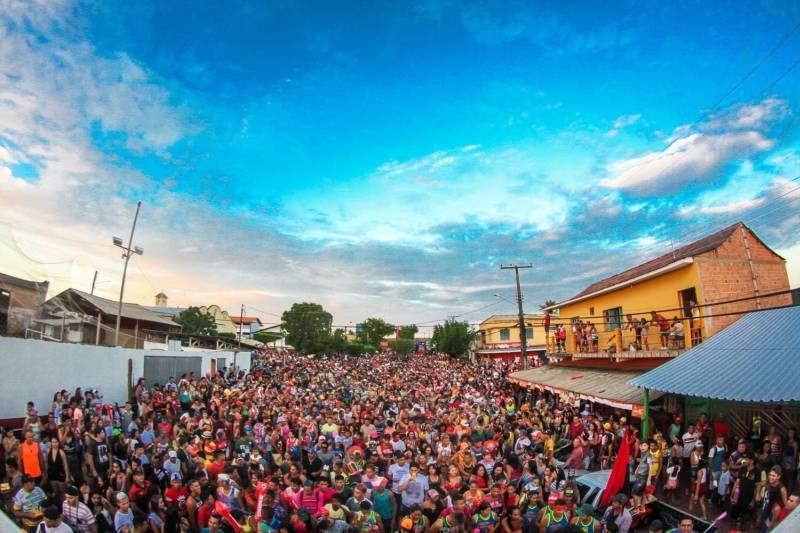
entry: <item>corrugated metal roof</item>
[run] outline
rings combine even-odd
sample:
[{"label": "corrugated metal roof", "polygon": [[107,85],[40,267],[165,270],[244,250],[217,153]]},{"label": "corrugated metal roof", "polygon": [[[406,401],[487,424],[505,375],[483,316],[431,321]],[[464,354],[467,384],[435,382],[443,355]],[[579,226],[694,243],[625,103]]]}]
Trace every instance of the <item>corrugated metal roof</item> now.
[{"label": "corrugated metal roof", "polygon": [[[545,365],[538,368],[517,372],[511,375],[512,379],[520,381],[534,383],[583,395],[601,398],[625,404],[641,404],[643,400],[643,392],[635,387],[630,385],[628,381],[642,374],[637,372],[565,367],[557,365]],[[661,394],[651,394],[651,400],[656,399]]]},{"label": "corrugated metal roof", "polygon": [[[53,298],[67,301],[74,294],[89,303],[105,315],[117,316],[118,312],[118,302],[107,299],[75,289],[68,289]],[[177,323],[162,317],[138,304],[123,302],[121,316],[132,319],[168,325],[174,327],[180,327]]]},{"label": "corrugated metal roof", "polygon": [[800,401],[800,385],[797,380],[800,375],[800,307],[790,307],[747,314],[721,332],[669,362],[632,380],[632,385],[670,393],[735,401],[766,402]]}]

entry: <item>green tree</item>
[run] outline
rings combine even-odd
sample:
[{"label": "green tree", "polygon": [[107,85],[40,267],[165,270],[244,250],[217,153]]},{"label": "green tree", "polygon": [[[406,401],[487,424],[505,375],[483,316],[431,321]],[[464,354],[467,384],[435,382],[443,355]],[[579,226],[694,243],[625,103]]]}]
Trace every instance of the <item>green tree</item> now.
[{"label": "green tree", "polygon": [[328,351],[334,353],[344,353],[348,348],[348,343],[343,329],[336,329],[333,334],[329,337],[328,344]]},{"label": "green tree", "polygon": [[173,321],[182,326],[182,333],[186,335],[217,335],[216,323],[213,317],[200,311],[199,307],[193,306],[184,310],[172,319]]},{"label": "green tree", "polygon": [[372,345],[359,342],[349,342],[346,346],[346,350],[349,355],[354,356],[360,356],[364,354],[374,353],[377,349]]},{"label": "green tree", "polygon": [[369,344],[375,346],[379,346],[384,337],[394,331],[394,326],[379,318],[369,318],[362,324],[362,328],[359,339],[363,344]]},{"label": "green tree", "polygon": [[434,327],[433,333],[431,341],[436,350],[447,354],[452,357],[459,357],[464,355],[469,349],[476,337],[477,332],[471,328],[467,322],[447,321],[442,325],[438,325]]},{"label": "green tree", "polygon": [[216,334],[219,337],[232,339],[236,339],[237,338],[236,334],[229,332],[220,332]]},{"label": "green tree", "polygon": [[418,327],[415,325],[409,325],[400,327],[399,336],[402,339],[414,339],[416,334],[418,331]]},{"label": "green tree", "polygon": [[255,333],[254,333],[252,337],[255,341],[267,344],[272,343],[284,337],[281,333],[270,331],[260,331]]},{"label": "green tree", "polygon": [[415,341],[411,339],[401,337],[400,339],[394,340],[389,341],[389,345],[392,350],[399,356],[406,356],[410,354],[413,350],[415,346]]},{"label": "green tree", "polygon": [[551,299],[547,299],[543,304],[540,304],[540,309],[544,309],[551,306],[556,305],[557,302]]},{"label": "green tree", "polygon": [[330,332],[332,321],[332,315],[324,310],[321,305],[313,303],[294,303],[290,309],[283,312],[281,328],[286,332],[286,342],[302,353],[315,353],[325,351],[329,343]]}]

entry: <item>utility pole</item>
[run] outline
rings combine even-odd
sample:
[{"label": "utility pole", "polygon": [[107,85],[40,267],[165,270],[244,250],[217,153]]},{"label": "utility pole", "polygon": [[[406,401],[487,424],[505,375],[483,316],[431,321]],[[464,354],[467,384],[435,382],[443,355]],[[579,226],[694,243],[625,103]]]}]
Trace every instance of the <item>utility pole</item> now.
[{"label": "utility pole", "polygon": [[118,247],[122,248],[123,252],[122,257],[124,260],[124,265],[120,289],[120,293],[118,305],[118,311],[116,319],[115,336],[115,346],[119,346],[119,337],[121,322],[122,307],[126,276],[129,259],[133,254],[142,255],[144,250],[137,246],[133,246],[133,238],[138,217],[142,201],[138,201],[129,239],[127,247],[125,246],[121,238],[113,237],[113,244]]},{"label": "utility pole", "polygon": [[95,270],[92,283],[90,294],[93,295],[97,279],[98,273],[98,272],[99,271]]},{"label": "utility pole", "polygon": [[517,299],[519,318],[519,331],[521,355],[522,366],[523,370],[527,368],[527,344],[526,331],[522,301],[523,303],[519,274],[519,269],[528,269],[532,268],[532,264],[522,265],[515,265],[511,264],[506,266],[501,265],[501,270],[509,270],[513,269],[515,271]]},{"label": "utility pole", "polygon": [[237,376],[238,374],[237,357],[239,352],[241,349],[242,329],[243,325],[243,318],[245,309],[245,305],[241,303],[240,314],[238,342],[237,350],[234,353],[234,359],[233,364],[234,368],[234,372]]}]

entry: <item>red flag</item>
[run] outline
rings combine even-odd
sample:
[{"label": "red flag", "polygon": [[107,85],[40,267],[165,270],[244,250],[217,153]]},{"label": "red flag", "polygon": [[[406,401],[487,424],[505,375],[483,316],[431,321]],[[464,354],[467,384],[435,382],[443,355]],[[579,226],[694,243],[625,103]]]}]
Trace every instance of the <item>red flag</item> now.
[{"label": "red flag", "polygon": [[624,487],[626,479],[628,475],[628,466],[630,455],[630,446],[628,442],[628,430],[626,429],[608,481],[603,493],[600,503],[601,506],[607,506],[615,495]]}]

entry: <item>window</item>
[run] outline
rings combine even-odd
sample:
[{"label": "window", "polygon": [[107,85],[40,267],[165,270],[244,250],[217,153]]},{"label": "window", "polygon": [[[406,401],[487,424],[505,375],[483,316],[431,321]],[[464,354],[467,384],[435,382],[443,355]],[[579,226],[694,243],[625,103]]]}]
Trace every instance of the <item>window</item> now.
[{"label": "window", "polygon": [[617,308],[608,309],[603,311],[605,326],[605,331],[612,331],[618,328],[622,328],[622,316],[623,316],[621,307],[615,307]]},{"label": "window", "polygon": [[532,327],[527,327],[525,331],[526,339],[528,343],[533,340],[533,336],[534,336]]},{"label": "window", "polygon": [[590,307],[589,310],[589,315],[590,317],[594,317],[595,311],[594,307]]},{"label": "window", "polygon": [[500,329],[500,340],[503,341],[509,341],[510,339],[510,333],[508,328],[504,328]]}]

